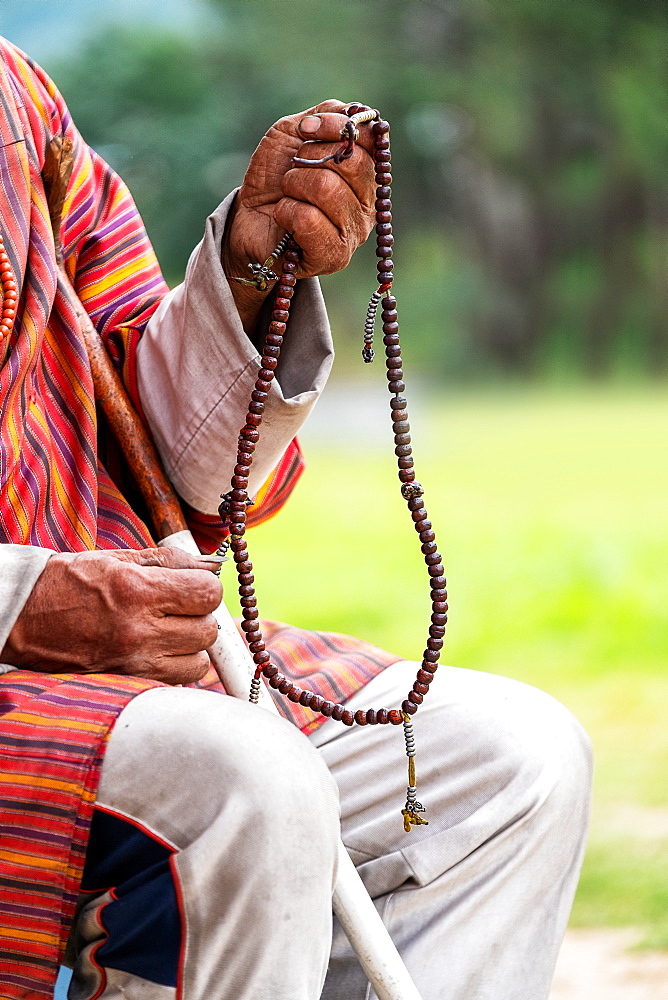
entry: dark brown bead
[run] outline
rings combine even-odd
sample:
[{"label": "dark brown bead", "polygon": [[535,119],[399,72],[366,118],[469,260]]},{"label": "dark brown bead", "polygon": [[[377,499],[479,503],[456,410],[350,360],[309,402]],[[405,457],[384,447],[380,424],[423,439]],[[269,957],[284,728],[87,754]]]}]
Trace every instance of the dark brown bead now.
[{"label": "dark brown bead", "polygon": [[272,320],[269,325],[268,332],[275,336],[283,337],[286,329],[286,324],[283,322],[274,321]]},{"label": "dark brown bead", "polygon": [[425,555],[425,563],[430,566],[441,565],[441,558],[440,554],[437,550],[436,552],[429,554]]},{"label": "dark brown bead", "polygon": [[253,573],[245,571],[239,574],[239,583],[243,586],[252,586],[254,582],[255,578]]},{"label": "dark brown bead", "polygon": [[296,280],[294,274],[286,274],[281,276],[279,290],[282,295],[288,294],[283,290],[283,286],[292,288],[296,284]]},{"label": "dark brown bead", "polygon": [[447,584],[446,577],[444,575],[440,576],[432,577],[431,583],[433,590],[438,592],[445,591]]},{"label": "dark brown bead", "polygon": [[259,617],[259,613],[256,607],[254,608],[246,607],[243,611],[243,617],[246,622],[254,621]]},{"label": "dark brown bead", "polygon": [[[238,461],[244,463],[249,466],[252,462],[253,454],[248,450],[244,450],[238,452]],[[238,491],[232,491],[236,493]],[[254,444],[253,449],[254,451]]]},{"label": "dark brown bead", "polygon": [[423,543],[421,546],[421,551],[426,555],[430,555],[436,552],[436,545],[435,540],[431,542]]},{"label": "dark brown bead", "polygon": [[265,407],[263,402],[251,401],[249,404],[249,412],[260,415],[264,413]]},{"label": "dark brown bead", "polygon": [[392,410],[403,410],[407,409],[407,401],[404,397],[396,396],[390,400],[390,406]]},{"label": "dark brown bead", "polygon": [[[393,270],[393,262],[390,258],[386,260],[379,260],[377,264],[377,271],[388,272]],[[395,330],[390,332],[396,332]]]},{"label": "dark brown bead", "polygon": [[377,240],[377,244],[384,247],[392,247],[394,243],[394,237],[390,234],[386,235],[378,235]]},{"label": "dark brown bead", "polygon": [[[246,476],[234,475],[231,480],[231,483],[234,488],[247,489],[248,485],[248,477]],[[238,532],[232,531],[233,534]]]},{"label": "dark brown bead", "polygon": [[253,654],[253,660],[257,666],[261,666],[269,661],[269,653],[265,651],[260,651]]},{"label": "dark brown bead", "polygon": [[323,704],[325,699],[324,699],[316,694],[314,694],[313,698],[309,707],[315,712],[319,713]]},{"label": "dark brown bead", "polygon": [[417,511],[413,513],[413,520],[417,522],[416,527],[419,523],[419,530],[421,533],[432,529],[432,525],[431,521],[427,518],[426,514],[426,510],[422,507],[423,512],[424,512],[422,517],[416,517]]},{"label": "dark brown bead", "polygon": [[421,664],[421,671],[431,674],[433,680],[433,674],[437,671],[438,664],[430,663],[423,660]]},{"label": "dark brown bead", "polygon": [[256,443],[259,439],[259,431],[253,426],[244,426],[241,432],[241,436],[249,443]]},{"label": "dark brown bead", "polygon": [[378,163],[384,163],[389,162],[391,158],[391,154],[386,150],[378,150],[374,155],[374,160]]},{"label": "dark brown bead", "polygon": [[[447,623],[447,614],[434,612],[431,616],[431,620],[434,625],[439,626],[445,626]],[[447,611],[448,606],[446,602],[438,602],[440,606],[444,606]]]},{"label": "dark brown bead", "polygon": [[392,204],[390,199],[386,197],[377,198],[375,202],[375,208],[376,212],[387,212],[388,214],[391,212]]},{"label": "dark brown bead", "polygon": [[375,709],[368,709],[366,713],[366,721],[368,725],[373,725],[377,724],[377,717]]},{"label": "dark brown bead", "polygon": [[[394,439],[396,444],[400,444],[411,445],[411,437],[409,433],[400,433],[395,435]],[[393,420],[398,419],[399,415],[402,411],[393,411]],[[394,416],[395,412],[397,415],[396,419]]]},{"label": "dark brown bead", "polygon": [[272,321],[276,322],[280,322],[287,323],[289,316],[289,310],[277,308],[272,311]]},{"label": "dark brown bead", "polygon": [[375,136],[381,136],[389,133],[390,127],[389,123],[385,120],[381,119],[374,123],[372,129]]},{"label": "dark brown bead", "polygon": [[389,710],[382,708],[377,711],[377,722],[380,724],[387,724],[389,721]]},{"label": "dark brown bead", "polygon": [[260,370],[261,375],[265,370],[274,371],[278,363],[277,359],[272,357],[264,356],[261,363],[263,367]]},{"label": "dark brown bead", "polygon": [[[274,300],[274,306],[276,310],[289,310],[290,306],[290,298],[277,295]],[[275,316],[274,319],[283,319],[283,316]]]},{"label": "dark brown bead", "polygon": [[237,572],[242,575],[244,575],[252,573],[252,562],[249,560],[244,560],[246,561],[239,562],[237,566]]},{"label": "dark brown bead", "polygon": [[428,687],[433,677],[433,674],[428,672],[421,668],[420,669],[417,674],[416,682]]},{"label": "dark brown bead", "polygon": [[436,651],[425,649],[423,656],[423,661],[434,663],[438,661],[439,657],[439,653]]},{"label": "dark brown bead", "polygon": [[427,648],[433,651],[440,651],[443,647],[443,638],[432,638],[430,637],[427,641]]},{"label": "dark brown bead", "polygon": [[340,721],[347,726],[352,726],[354,722],[354,717],[352,711],[345,709]]},{"label": "dark brown bead", "polygon": [[303,690],[295,685],[292,685],[290,690],[287,692],[287,696],[290,701],[294,703],[298,703],[300,699]]},{"label": "dark brown bead", "polygon": [[295,272],[297,268],[297,262],[290,260],[285,260],[282,269],[284,277]]},{"label": "dark brown bead", "polygon": [[261,378],[257,378],[255,385],[257,390],[267,392],[270,390],[273,379],[268,381]]},{"label": "dark brown bead", "polygon": [[305,707],[309,707],[310,703],[314,696],[314,692],[303,690],[300,696],[299,703]]},{"label": "dark brown bead", "polygon": [[239,586],[239,593],[241,597],[249,597],[254,596],[254,589],[250,586]]},{"label": "dark brown bead", "polygon": [[[381,184],[376,191],[376,208],[382,209],[389,208],[391,209],[391,188],[386,184]],[[377,182],[379,179],[377,176]]]},{"label": "dark brown bead", "polygon": [[341,721],[342,718],[345,711],[344,705],[336,704],[332,713],[332,717],[337,721]]},{"label": "dark brown bead", "polygon": [[395,357],[400,357],[401,353],[401,349],[399,345],[386,342],[394,338],[389,337],[385,337],[384,340],[386,344],[386,356],[394,358]]},{"label": "dark brown bead", "polygon": [[257,604],[257,600],[255,596],[250,596],[246,597],[240,597],[240,605],[245,608],[255,608]]},{"label": "dark brown bead", "polygon": [[362,710],[355,711],[354,717],[355,721],[358,725],[363,726],[367,725],[366,711]]},{"label": "dark brown bead", "polygon": [[332,717],[335,706],[333,702],[328,701],[324,701],[320,710],[321,714],[326,717]]},{"label": "dark brown bead", "polygon": [[396,446],[394,450],[395,454],[399,457],[403,457],[407,456],[411,454],[411,445],[408,444],[404,445],[400,445]]},{"label": "dark brown bead", "polygon": [[387,294],[381,301],[381,306],[383,311],[387,311],[396,309],[397,301],[395,297],[391,294]]},{"label": "dark brown bead", "polygon": [[408,700],[412,702],[415,705],[420,705],[423,701],[423,695],[413,689],[408,695]]},{"label": "dark brown bead", "polygon": [[385,222],[376,225],[376,233],[380,236],[390,236],[392,232],[392,226],[389,222]]},{"label": "dark brown bead", "polygon": [[265,667],[263,671],[265,678],[269,679],[274,676],[278,673],[278,668],[273,665],[268,665],[270,666]]},{"label": "dark brown bead", "polygon": [[433,612],[431,620],[436,624],[445,624],[445,622],[439,622],[434,618],[434,614],[440,613],[444,615],[448,610],[448,606],[447,602],[443,601],[437,601],[432,606],[432,612]]},{"label": "dark brown bead", "polygon": [[420,533],[420,539],[423,543],[435,541],[435,533],[430,529],[422,529]]},{"label": "dark brown bead", "polygon": [[266,367],[261,367],[259,373],[260,378],[264,381],[271,383],[273,379],[274,375],[273,371]]},{"label": "dark brown bead", "polygon": [[254,621],[242,621],[240,624],[240,629],[246,633],[257,633],[257,626]]},{"label": "dark brown bead", "polygon": [[289,678],[285,678],[283,682],[279,685],[278,689],[281,694],[288,696],[293,687],[293,683]]},{"label": "dark brown bead", "polygon": [[277,288],[277,296],[283,301],[289,301],[292,297],[294,293],[294,289],[287,284],[281,282]]},{"label": "dark brown bead", "polygon": [[395,725],[401,725],[403,721],[400,710],[391,710],[389,713],[389,720],[390,724]]},{"label": "dark brown bead", "polygon": [[[264,364],[264,360],[266,357],[276,359],[280,357],[280,346],[276,346],[268,345],[263,351],[263,357],[261,363]],[[267,365],[266,367],[271,368],[271,365]]]},{"label": "dark brown bead", "polygon": [[399,331],[399,325],[397,322],[393,322],[383,322],[383,332],[386,337],[391,337],[397,335]]},{"label": "dark brown bead", "polygon": [[377,246],[375,252],[377,257],[382,258],[387,258],[391,257],[392,253],[392,247]]},{"label": "dark brown bead", "polygon": [[381,317],[384,322],[393,322],[397,320],[398,316],[398,311],[394,308],[389,309],[383,309],[381,313]]},{"label": "dark brown bead", "polygon": [[391,223],[392,218],[391,211],[382,211],[376,210],[376,220],[378,224],[384,224]]},{"label": "dark brown bead", "polygon": [[409,483],[415,481],[415,474],[414,470],[410,469],[400,469],[398,473],[398,477],[402,483]]},{"label": "dark brown bead", "polygon": [[[446,603],[447,607],[447,591],[445,585],[431,588],[430,597],[433,603],[432,606],[438,603]],[[431,580],[432,586],[435,580]]]},{"label": "dark brown bead", "polygon": [[374,144],[375,150],[388,150],[390,146],[390,142],[389,139],[382,135],[375,138]]},{"label": "dark brown bead", "polygon": [[268,393],[263,390],[254,389],[252,393],[251,392],[251,397],[254,402],[264,403],[268,397]]},{"label": "dark brown bead", "polygon": [[390,392],[395,393],[403,392],[405,389],[405,384],[401,379],[395,380],[394,379],[389,382],[389,388]]},{"label": "dark brown bead", "polygon": [[446,630],[444,625],[436,625],[432,624],[429,628],[429,635],[436,639],[443,639]]},{"label": "dark brown bead", "polygon": [[254,414],[247,414],[246,421],[247,419],[247,423],[257,428],[261,423],[261,416]]},{"label": "dark brown bead", "polygon": [[265,651],[265,646],[263,640],[260,638],[254,639],[253,636],[255,634],[259,635],[259,631],[258,633],[246,633],[246,639],[251,653],[259,653]]},{"label": "dark brown bead", "polygon": [[271,688],[278,689],[280,685],[284,683],[286,679],[282,673],[279,672],[272,676],[269,681]]},{"label": "dark brown bead", "polygon": [[441,562],[439,561],[438,563],[428,566],[428,572],[430,576],[435,577],[439,577],[443,575],[444,570]]},{"label": "dark brown bead", "polygon": [[386,365],[388,369],[395,373],[401,369],[402,362],[400,357],[391,357],[386,360]]},{"label": "dark brown bead", "polygon": [[265,345],[270,346],[281,348],[283,341],[283,336],[276,334],[271,333],[267,333],[265,339]]},{"label": "dark brown bead", "polygon": [[413,715],[417,710],[417,705],[406,699],[402,704],[402,708],[403,712],[409,715]]},{"label": "dark brown bead", "polygon": [[376,172],[375,179],[376,183],[378,186],[376,192],[377,197],[387,198],[391,198],[392,194],[391,188],[392,180],[392,173],[387,169],[383,169],[385,170]]},{"label": "dark brown bead", "polygon": [[400,381],[403,377],[403,371],[402,367],[395,366],[394,359],[390,359],[386,365],[388,370],[387,372],[388,380],[393,381]]}]

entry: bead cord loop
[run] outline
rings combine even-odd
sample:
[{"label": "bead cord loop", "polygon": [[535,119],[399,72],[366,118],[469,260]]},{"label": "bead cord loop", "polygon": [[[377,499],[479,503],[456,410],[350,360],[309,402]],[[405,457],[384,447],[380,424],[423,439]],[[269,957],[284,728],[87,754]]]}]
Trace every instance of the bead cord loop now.
[{"label": "bead cord loop", "polygon": [[[354,144],[358,124],[372,121],[376,190],[376,219],[378,288],[371,297],[364,330],[364,361],[371,360],[374,324],[378,307],[382,307],[381,317],[395,449],[401,491],[418,534],[430,581],[431,617],[427,642],[414,684],[399,709],[359,709],[354,713],[343,704],[335,703],[293,683],[272,664],[260,628],[252,565],[245,538],[249,475],[271,382],[274,378],[286,330],[301,252],[291,234],[286,235],[264,266],[271,267],[277,256],[283,256],[271,317],[262,352],[261,365],[238,442],[237,460],[229,492],[224,495],[218,512],[231,533],[216,554],[221,555],[230,548],[237,569],[242,617],[241,627],[257,668],[251,684],[250,700],[257,703],[262,675],[271,687],[293,702],[346,725],[403,725],[409,769],[406,805],[402,811],[405,831],[428,822],[419,815],[425,810],[416,797],[412,717],[427,694],[437,668],[447,621],[448,606],[445,575],[434,532],[423,501],[423,488],[415,476],[402,363],[396,300],[390,293],[394,277],[391,255],[393,247],[389,126],[373,109],[355,103],[347,108],[353,130],[343,129],[344,145],[336,152],[340,153]],[[319,160],[293,160],[311,168],[333,159],[336,154]]]},{"label": "bead cord loop", "polygon": [[0,321],[0,360],[3,359],[8,346],[9,337],[13,328],[16,316],[18,299],[18,287],[10,260],[4,245],[4,238],[0,234],[0,283],[2,291],[2,307]]}]

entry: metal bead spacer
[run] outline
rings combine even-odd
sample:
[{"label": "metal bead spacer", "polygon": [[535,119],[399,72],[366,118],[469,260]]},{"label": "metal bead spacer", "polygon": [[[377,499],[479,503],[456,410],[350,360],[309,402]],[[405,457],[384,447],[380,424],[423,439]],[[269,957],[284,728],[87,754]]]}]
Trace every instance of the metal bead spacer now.
[{"label": "metal bead spacer", "polygon": [[404,499],[409,500],[424,496],[424,489],[419,481],[415,480],[414,482],[404,483],[401,487],[401,492]]}]

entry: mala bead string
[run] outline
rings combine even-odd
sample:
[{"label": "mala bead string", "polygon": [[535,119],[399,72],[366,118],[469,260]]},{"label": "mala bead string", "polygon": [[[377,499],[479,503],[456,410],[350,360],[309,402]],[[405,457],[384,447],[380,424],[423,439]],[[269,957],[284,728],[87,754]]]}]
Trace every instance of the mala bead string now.
[{"label": "mala bead string", "polygon": [[[430,580],[431,620],[427,642],[415,681],[400,710],[383,708],[352,711],[292,682],[271,663],[260,628],[252,564],[245,539],[249,476],[268,393],[277,367],[289,317],[300,256],[298,245],[288,233],[264,265],[249,265],[254,276],[277,281],[270,323],[264,344],[260,367],[244,425],[239,433],[237,459],[229,493],[224,495],[218,512],[231,533],[226,541],[236,564],[242,617],[241,627],[256,665],[249,700],[257,702],[262,675],[270,686],[292,702],[348,725],[403,725],[410,771],[406,805],[403,811],[405,830],[427,822],[418,814],[424,811],[416,796],[412,718],[427,693],[437,667],[447,620],[447,593],[443,565],[437,549],[433,528],[422,499],[424,490],[415,477],[400,346],[396,299],[390,293],[393,281],[392,243],[391,161],[388,123],[380,119],[377,111],[355,103],[345,110],[351,120],[342,131],[343,144],[336,153],[318,160],[292,159],[295,164],[313,167],[335,160],[338,164],[350,156],[358,136],[357,124],[372,122],[376,189],[376,218],[378,290],[371,297],[366,319],[363,355],[365,361],[373,360],[372,342],[377,309],[380,304],[394,440],[401,489],[419,537]],[[283,254],[280,277],[259,273],[271,268],[279,255]]]},{"label": "mala bead string", "polygon": [[8,347],[9,339],[15,321],[18,299],[18,287],[9,257],[5,249],[3,238],[0,234],[0,283],[2,290],[2,304],[0,322],[0,360],[4,359]]}]

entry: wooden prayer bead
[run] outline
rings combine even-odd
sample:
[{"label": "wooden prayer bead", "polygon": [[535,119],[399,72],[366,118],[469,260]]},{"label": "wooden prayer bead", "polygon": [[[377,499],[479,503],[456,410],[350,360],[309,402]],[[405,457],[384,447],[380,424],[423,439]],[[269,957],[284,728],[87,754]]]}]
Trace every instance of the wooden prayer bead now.
[{"label": "wooden prayer bead", "polygon": [[442,639],[445,634],[445,627],[441,625],[431,625],[429,628],[429,635],[436,639]]},{"label": "wooden prayer bead", "polygon": [[427,686],[430,684],[433,677],[433,675],[420,668],[417,674],[417,682]]},{"label": "wooden prayer bead", "polygon": [[287,691],[287,696],[290,701],[294,703],[298,703],[300,699],[303,690],[295,685],[294,684],[288,692]]},{"label": "wooden prayer bead", "polygon": [[360,709],[360,710],[356,711],[354,718],[356,723],[361,726],[367,725],[366,711]]},{"label": "wooden prayer bead", "polygon": [[253,654],[253,659],[256,665],[260,666],[265,663],[269,661],[269,653],[265,651],[261,651]]},{"label": "wooden prayer bead", "polygon": [[332,713],[332,717],[337,721],[341,721],[345,710],[344,705],[336,704]]},{"label": "wooden prayer bead", "polygon": [[335,708],[335,704],[329,701],[324,701],[320,709],[321,714],[326,717],[331,717]]},{"label": "wooden prayer bead", "polygon": [[315,712],[320,712],[322,706],[325,700],[320,696],[314,694],[314,696],[309,707]]},{"label": "wooden prayer bead", "polygon": [[384,725],[389,723],[389,710],[382,708],[377,711],[377,722]]},{"label": "wooden prayer bead", "polygon": [[397,710],[391,710],[389,713],[389,723],[393,725],[400,725],[403,721],[401,716],[401,712]]},{"label": "wooden prayer bead", "polygon": [[366,720],[367,724],[372,725],[377,724],[377,714],[375,710],[370,708],[366,713]]},{"label": "wooden prayer bead", "polygon": [[279,685],[278,689],[281,694],[286,695],[292,690],[293,686],[291,679],[285,678],[283,682]]},{"label": "wooden prayer bead", "polygon": [[311,702],[314,697],[314,693],[307,690],[303,690],[300,696],[299,703],[305,707],[309,707]]},{"label": "wooden prayer bead", "polygon": [[410,715],[414,714],[417,710],[417,705],[413,703],[409,700],[405,700],[402,704],[402,711],[407,714]]},{"label": "wooden prayer bead", "polygon": [[427,648],[433,651],[438,651],[442,649],[443,645],[442,639],[438,638],[434,638],[430,637],[427,641]]},{"label": "wooden prayer bead", "polygon": [[270,678],[269,683],[272,688],[277,689],[283,684],[286,678],[282,673],[278,672]]},{"label": "wooden prayer bead", "polygon": [[416,706],[421,704],[423,700],[423,695],[413,689],[408,695],[408,700],[412,702]]},{"label": "wooden prayer bead", "polygon": [[352,712],[346,709],[345,709],[341,718],[342,723],[347,726],[352,726],[354,722],[354,717]]}]

